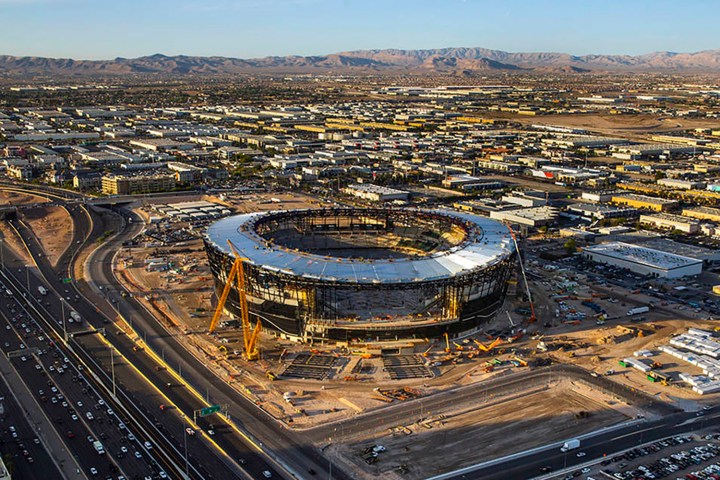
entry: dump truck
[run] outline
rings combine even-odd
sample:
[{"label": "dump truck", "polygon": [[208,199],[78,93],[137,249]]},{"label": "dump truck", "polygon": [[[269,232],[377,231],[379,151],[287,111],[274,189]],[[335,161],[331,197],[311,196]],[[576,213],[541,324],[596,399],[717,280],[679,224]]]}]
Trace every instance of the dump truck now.
[{"label": "dump truck", "polygon": [[561,452],[566,452],[580,447],[580,440],[576,439],[571,439],[567,441],[566,441],[561,448]]}]

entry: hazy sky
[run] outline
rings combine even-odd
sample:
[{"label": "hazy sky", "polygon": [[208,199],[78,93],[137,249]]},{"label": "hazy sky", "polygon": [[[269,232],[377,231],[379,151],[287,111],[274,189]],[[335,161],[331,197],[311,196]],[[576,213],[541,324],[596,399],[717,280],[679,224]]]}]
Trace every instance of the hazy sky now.
[{"label": "hazy sky", "polygon": [[218,55],[246,58],[274,55],[313,55],[360,49],[402,48],[481,47],[510,51],[557,51],[581,55],[591,53],[616,54],[638,54],[664,50],[684,52],[720,48],[720,36],[717,27],[720,16],[720,5],[717,0],[353,0],[0,0],[0,54],[102,59],[154,54]]}]

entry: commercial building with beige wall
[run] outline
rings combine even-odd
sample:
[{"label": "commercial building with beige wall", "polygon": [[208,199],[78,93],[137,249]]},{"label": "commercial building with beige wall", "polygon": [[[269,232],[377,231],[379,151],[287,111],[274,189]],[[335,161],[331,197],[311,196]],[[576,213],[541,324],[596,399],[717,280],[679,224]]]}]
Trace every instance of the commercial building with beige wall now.
[{"label": "commercial building with beige wall", "polygon": [[102,178],[102,192],[109,195],[126,195],[130,194],[160,192],[172,190],[176,185],[176,180],[174,175],[168,174],[163,175],[107,175]]}]

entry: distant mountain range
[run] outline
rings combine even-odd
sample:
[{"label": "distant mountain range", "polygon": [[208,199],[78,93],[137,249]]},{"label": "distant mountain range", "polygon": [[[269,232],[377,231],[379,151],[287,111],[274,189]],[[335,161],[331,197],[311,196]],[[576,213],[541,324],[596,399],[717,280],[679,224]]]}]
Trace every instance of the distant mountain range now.
[{"label": "distant mountain range", "polygon": [[319,56],[291,56],[244,59],[223,57],[169,56],[158,54],[131,59],[119,58],[112,60],[82,60],[30,57],[0,56],[0,74],[14,76],[45,75],[115,75],[138,74],[193,75],[217,75],[258,72],[317,73],[337,72],[342,73],[427,73],[468,74],[476,72],[535,72],[582,73],[591,71],[696,72],[720,72],[720,50],[709,50],[692,53],[657,52],[637,56],[623,55],[593,55],[577,56],[561,53],[515,53],[479,48],[445,48],[421,50],[399,50],[393,49],[353,51]]}]

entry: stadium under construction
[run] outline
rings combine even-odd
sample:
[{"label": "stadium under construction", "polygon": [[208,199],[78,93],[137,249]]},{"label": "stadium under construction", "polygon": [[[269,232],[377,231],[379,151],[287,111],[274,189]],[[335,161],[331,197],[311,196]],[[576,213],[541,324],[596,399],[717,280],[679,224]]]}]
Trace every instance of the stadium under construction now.
[{"label": "stadium under construction", "polygon": [[[326,342],[359,343],[410,339],[438,338],[447,333],[452,336],[473,332],[493,318],[503,302],[510,276],[516,264],[516,250],[510,231],[502,224],[484,217],[451,211],[384,208],[331,208],[326,209],[262,212],[238,215],[220,220],[209,227],[204,240],[217,291],[222,293],[237,257],[241,259],[244,297],[251,322],[261,321],[263,328],[285,338],[311,343]],[[241,317],[239,287],[233,283],[224,307],[232,316]]]}]

